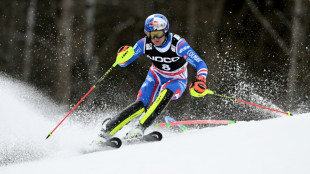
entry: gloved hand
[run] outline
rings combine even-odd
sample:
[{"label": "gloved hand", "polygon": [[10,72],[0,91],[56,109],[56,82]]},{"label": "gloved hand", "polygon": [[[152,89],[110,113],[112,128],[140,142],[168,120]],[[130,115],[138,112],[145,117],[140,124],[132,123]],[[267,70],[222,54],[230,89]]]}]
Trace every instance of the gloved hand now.
[{"label": "gloved hand", "polygon": [[117,52],[117,56],[116,61],[113,65],[114,67],[118,64],[123,64],[127,62],[134,54],[134,51],[133,47],[129,46],[122,46],[122,48],[121,46]]},{"label": "gloved hand", "polygon": [[201,76],[197,76],[195,80],[191,84],[189,88],[190,92],[191,95],[195,97],[202,97],[206,95],[207,93],[206,89],[207,91],[206,78],[204,76],[200,75]]},{"label": "gloved hand", "polygon": [[117,54],[121,54],[120,53],[125,51],[130,47],[126,45],[127,46],[122,46],[118,49]]}]

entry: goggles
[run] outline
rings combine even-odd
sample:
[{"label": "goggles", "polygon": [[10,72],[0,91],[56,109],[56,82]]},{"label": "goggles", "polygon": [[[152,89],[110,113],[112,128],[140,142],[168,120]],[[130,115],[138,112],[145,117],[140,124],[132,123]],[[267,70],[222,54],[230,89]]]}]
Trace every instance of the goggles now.
[{"label": "goggles", "polygon": [[147,32],[147,37],[151,39],[154,39],[155,37],[159,39],[163,37],[165,34],[164,30],[159,30],[157,31],[151,31]]}]

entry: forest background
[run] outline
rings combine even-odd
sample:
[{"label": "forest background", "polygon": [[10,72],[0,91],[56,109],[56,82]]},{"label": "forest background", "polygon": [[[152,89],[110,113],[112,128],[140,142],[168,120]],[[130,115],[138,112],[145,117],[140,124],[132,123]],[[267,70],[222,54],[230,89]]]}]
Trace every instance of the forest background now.
[{"label": "forest background", "polygon": [[[304,0],[146,0],[1,0],[0,8],[0,73],[23,81],[34,86],[59,104],[68,108],[77,103],[97,80],[109,69],[114,62],[118,48],[123,45],[133,45],[140,39],[145,36],[143,29],[146,17],[154,13],[164,14],[170,22],[170,32],[177,33],[186,39],[194,50],[199,54],[208,65],[209,73],[207,80],[208,88],[222,94],[281,110],[295,112],[309,112],[310,80],[309,40],[310,32],[310,0]],[[84,101],[80,109],[89,112],[101,112],[108,109],[118,112],[134,101],[150,67],[151,61],[143,55],[133,63],[126,68],[116,67],[108,76]],[[181,99],[171,102],[164,113],[173,116],[178,119],[217,119],[250,120],[264,119],[277,116],[272,112],[264,112],[260,109],[250,106],[233,102],[215,96],[209,95],[203,98],[192,98],[187,90]],[[189,84],[195,77],[195,69],[189,65]]]}]

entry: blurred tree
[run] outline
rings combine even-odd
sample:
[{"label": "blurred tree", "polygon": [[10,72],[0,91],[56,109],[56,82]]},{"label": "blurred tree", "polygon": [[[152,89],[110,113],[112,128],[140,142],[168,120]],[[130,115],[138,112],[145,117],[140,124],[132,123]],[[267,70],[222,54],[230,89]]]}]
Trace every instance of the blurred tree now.
[{"label": "blurred tree", "polygon": [[297,87],[298,79],[298,75],[299,73],[297,69],[298,67],[298,63],[297,59],[301,57],[302,45],[302,38],[305,38],[305,26],[302,26],[301,22],[303,15],[302,15],[304,11],[303,9],[303,5],[302,0],[295,0],[294,3],[293,11],[291,35],[291,46],[289,51],[290,62],[290,66],[288,74],[288,91],[287,89],[288,95],[288,103],[289,108],[295,107],[298,93],[299,91]]},{"label": "blurred tree", "polygon": [[21,12],[27,7],[27,2],[23,1],[11,0],[13,1],[2,1],[1,17],[3,22],[1,29],[3,31],[2,38],[0,39],[2,43],[1,46],[3,54],[3,59],[4,67],[2,68],[6,72],[19,77],[21,76],[20,70],[21,68],[20,66],[22,62],[19,55],[23,44],[24,38],[24,34],[22,33],[23,25],[25,22],[24,16]]},{"label": "blurred tree", "polygon": [[27,11],[27,15],[26,22],[27,22],[25,38],[25,45],[24,52],[23,77],[24,81],[28,81],[30,77],[32,69],[33,63],[32,49],[34,37],[35,36],[34,29],[36,19],[35,16],[37,4],[37,0],[31,0]]},{"label": "blurred tree", "polygon": [[262,25],[269,33],[275,40],[284,53],[288,55],[290,64],[288,73],[287,77],[287,97],[286,95],[287,101],[287,109],[293,109],[297,102],[298,91],[300,91],[297,86],[298,82],[298,78],[300,73],[297,68],[298,68],[298,59],[301,59],[303,38],[305,38],[305,26],[303,26],[301,22],[303,17],[307,17],[303,15],[304,11],[303,8],[306,4],[303,4],[303,0],[297,0],[293,1],[292,17],[291,22],[287,21],[282,12],[280,11],[276,11],[277,13],[289,28],[291,37],[289,38],[290,42],[289,46],[285,43],[284,39],[280,36],[279,32],[275,30],[267,19],[260,12],[252,0],[247,0],[248,5],[255,16],[260,21]]},{"label": "blurred tree", "polygon": [[58,78],[56,84],[57,88],[56,95],[59,100],[62,104],[69,104],[71,96],[71,69],[73,65],[72,54],[73,54],[72,49],[74,45],[73,40],[73,16],[74,18],[73,12],[73,8],[74,4],[73,0],[61,0],[60,7],[61,11],[57,23],[58,34],[57,39],[57,68]]},{"label": "blurred tree", "polygon": [[84,54],[85,60],[88,66],[88,76],[90,80],[94,79],[95,76],[99,65],[98,66],[99,61],[97,56],[94,55],[95,41],[94,27],[95,23],[95,18],[96,6],[97,0],[86,0],[85,3],[85,17],[86,15],[85,24],[86,28],[85,33],[85,52]]}]

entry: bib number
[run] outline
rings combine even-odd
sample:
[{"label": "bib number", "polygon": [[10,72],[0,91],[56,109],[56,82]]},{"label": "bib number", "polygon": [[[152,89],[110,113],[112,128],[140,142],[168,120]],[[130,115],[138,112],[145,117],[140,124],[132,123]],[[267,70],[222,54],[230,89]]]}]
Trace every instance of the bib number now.
[{"label": "bib number", "polygon": [[167,64],[162,64],[162,69],[167,71],[171,70],[170,66]]}]

